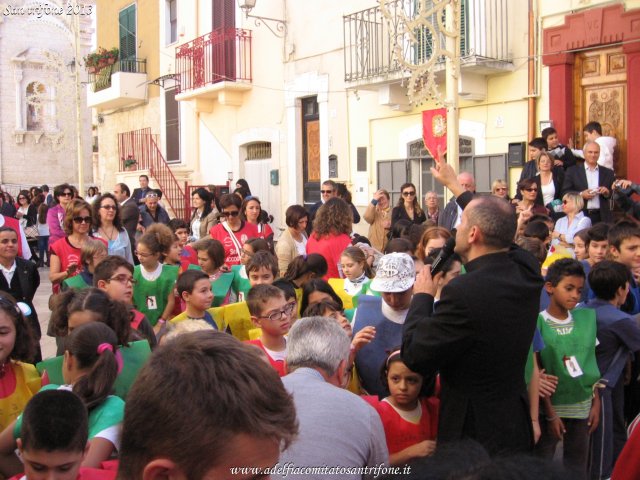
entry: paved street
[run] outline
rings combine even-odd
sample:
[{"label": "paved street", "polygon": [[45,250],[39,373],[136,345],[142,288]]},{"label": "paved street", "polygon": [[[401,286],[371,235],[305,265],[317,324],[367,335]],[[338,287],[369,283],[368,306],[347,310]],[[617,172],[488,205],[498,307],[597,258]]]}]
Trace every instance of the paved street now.
[{"label": "paved street", "polygon": [[50,312],[48,306],[48,300],[51,293],[51,284],[49,280],[49,268],[40,268],[39,271],[41,279],[41,283],[33,302],[36,310],[38,314],[42,331],[42,337],[40,342],[43,358],[55,356],[56,352],[56,346],[55,339],[46,335],[47,328],[50,316]]}]

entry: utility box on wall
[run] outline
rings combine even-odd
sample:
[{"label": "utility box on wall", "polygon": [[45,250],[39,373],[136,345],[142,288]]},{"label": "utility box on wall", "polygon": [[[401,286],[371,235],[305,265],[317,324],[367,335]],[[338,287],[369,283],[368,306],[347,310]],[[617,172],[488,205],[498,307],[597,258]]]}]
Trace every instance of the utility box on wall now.
[{"label": "utility box on wall", "polygon": [[526,142],[519,142],[515,143],[508,143],[508,167],[522,167],[525,163],[527,158],[526,154],[527,150],[527,146]]},{"label": "utility box on wall", "polygon": [[337,178],[338,176],[338,165],[337,163],[338,159],[337,155],[333,154],[332,154],[330,155],[329,156],[329,164],[328,162],[329,170],[329,178]]},{"label": "utility box on wall", "polygon": [[270,171],[270,184],[273,186],[278,186],[279,184],[279,170],[277,169],[275,169]]}]

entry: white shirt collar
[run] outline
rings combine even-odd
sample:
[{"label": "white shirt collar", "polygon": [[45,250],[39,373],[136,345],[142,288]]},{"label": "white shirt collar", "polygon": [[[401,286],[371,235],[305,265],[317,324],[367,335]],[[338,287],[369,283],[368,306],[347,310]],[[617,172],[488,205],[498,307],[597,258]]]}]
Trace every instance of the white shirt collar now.
[{"label": "white shirt collar", "polygon": [[586,171],[598,171],[598,164],[592,169],[591,169],[586,161],[584,163],[584,167]]}]

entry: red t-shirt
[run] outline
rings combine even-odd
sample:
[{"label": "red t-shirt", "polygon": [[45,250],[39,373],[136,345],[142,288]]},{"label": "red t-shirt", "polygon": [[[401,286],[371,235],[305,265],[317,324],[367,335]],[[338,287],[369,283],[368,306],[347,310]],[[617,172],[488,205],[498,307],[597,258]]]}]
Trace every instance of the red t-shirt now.
[{"label": "red t-shirt", "polygon": [[286,373],[283,360],[276,360],[272,358],[266,350],[260,339],[254,340],[248,340],[244,342],[250,344],[257,346],[263,350],[268,358],[271,365],[278,373],[280,377],[284,376],[288,373]]},{"label": "red t-shirt", "polygon": [[[240,252],[237,251],[236,244],[231,238],[228,231],[224,227],[223,223],[219,223],[212,227],[209,233],[213,239],[215,239],[221,242],[225,251],[225,264],[229,266],[240,264]],[[233,232],[233,233],[240,247],[250,238],[260,238],[261,236],[257,229],[256,225],[251,224],[243,221],[240,230]]]},{"label": "red t-shirt", "polygon": [[323,277],[326,281],[331,278],[340,278],[338,266],[342,254],[345,249],[351,245],[351,240],[350,236],[345,234],[329,235],[318,238],[314,232],[308,239],[306,246],[307,254],[315,253],[323,256],[327,262],[328,266],[327,274]]},{"label": "red t-shirt", "polygon": [[[81,249],[73,246],[69,241],[66,236],[53,243],[50,247],[50,253],[57,256],[60,260],[61,267],[60,272],[65,271],[71,263],[77,263],[77,268],[75,272],[67,278],[70,278],[78,274],[82,271],[81,256]],[[53,287],[54,294],[58,292],[60,287],[59,284],[55,284]],[[96,238],[102,242],[108,247],[107,242],[100,238]],[[96,239],[94,236],[90,238]]]},{"label": "red t-shirt", "polygon": [[434,397],[422,398],[420,402],[422,409],[422,415],[418,424],[411,423],[402,418],[398,412],[387,401],[379,401],[377,396],[366,396],[361,398],[363,398],[374,407],[380,416],[385,433],[389,454],[394,454],[425,440],[434,440],[437,435],[437,431],[439,407],[439,400]]}]

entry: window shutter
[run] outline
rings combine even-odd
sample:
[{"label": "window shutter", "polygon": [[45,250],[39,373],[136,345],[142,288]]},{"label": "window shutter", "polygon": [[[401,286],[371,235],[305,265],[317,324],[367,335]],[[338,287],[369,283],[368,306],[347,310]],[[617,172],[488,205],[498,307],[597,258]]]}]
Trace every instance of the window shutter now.
[{"label": "window shutter", "polygon": [[123,70],[128,71],[135,67],[134,63],[136,56],[136,7],[135,4],[119,12],[119,24],[120,56],[121,61],[124,61]]}]

